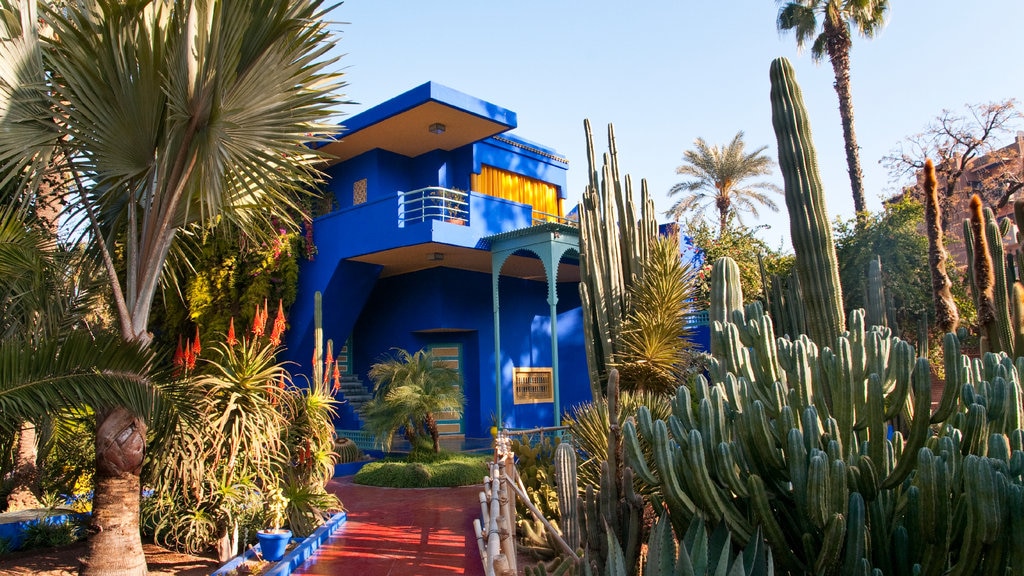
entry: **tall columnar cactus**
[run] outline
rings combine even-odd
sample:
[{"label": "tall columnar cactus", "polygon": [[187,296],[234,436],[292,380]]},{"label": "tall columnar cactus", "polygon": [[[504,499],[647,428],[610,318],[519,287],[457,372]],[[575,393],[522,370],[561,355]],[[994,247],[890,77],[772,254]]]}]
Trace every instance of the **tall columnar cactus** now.
[{"label": "tall columnar cactus", "polygon": [[816,342],[831,344],[839,334],[845,330],[838,265],[813,143],[804,102],[791,65],[786,58],[778,58],[772,62],[770,70],[772,118],[778,144],[779,164],[785,182],[785,197],[790,219],[791,237],[796,259],[796,267],[803,293],[802,303],[805,308],[809,335]]},{"label": "tall columnar cactus", "polygon": [[928,158],[925,163],[923,185],[926,228],[929,242],[929,259],[932,293],[936,316],[936,325],[942,332],[955,332],[959,322],[959,313],[951,292],[951,284],[946,269],[947,253],[945,248],[942,227],[941,209],[937,194],[937,181],[933,162]]},{"label": "tall columnar cactus", "polygon": [[[939,408],[931,410],[931,371],[927,358],[916,358],[914,347],[880,326],[867,328],[862,310],[850,313],[848,332],[836,339],[834,348],[820,348],[810,338],[775,338],[770,319],[756,306],[748,306],[743,315],[734,314],[732,322],[714,324],[713,331],[725,344],[709,363],[709,379],[678,388],[671,418],[655,421],[644,408],[624,428],[625,459],[644,483],[657,487],[677,534],[696,516],[725,523],[738,544],[756,541],[755,530],[761,528],[781,569],[793,574],[870,574],[876,569],[888,576],[993,573],[1024,570],[1024,550],[1017,552],[1024,522],[1024,440],[1021,377],[1024,361],[993,353],[974,360],[960,354],[957,336],[948,333],[943,341],[947,382]],[[889,433],[898,416],[904,429]],[[650,456],[641,449],[641,439],[650,446]]]},{"label": "tall columnar cactus", "polygon": [[570,443],[561,443],[556,449],[554,458],[556,487],[560,516],[560,525],[563,538],[571,550],[577,550],[580,546],[580,525],[577,502],[579,491],[577,476],[577,463],[575,450]]},{"label": "tall columnar cactus", "polygon": [[632,185],[629,176],[620,177],[613,126],[608,127],[609,152],[605,154],[600,169],[596,163],[589,120],[584,120],[590,180],[582,198],[580,213],[580,292],[584,317],[584,335],[592,394],[596,400],[604,393],[601,388],[618,353],[617,340],[630,309],[628,299],[631,287],[639,276],[640,271],[658,231],[654,206],[647,189],[646,181],[641,180],[641,203],[639,217],[632,199]]},{"label": "tall columnar cactus", "polygon": [[867,317],[867,321],[869,325],[888,326],[886,315],[886,303],[882,278],[881,265],[880,257],[876,255],[876,257],[870,260],[867,265],[867,288],[865,292],[865,305]]},{"label": "tall columnar cactus", "polygon": [[1024,350],[1016,346],[1017,339],[1016,334],[1024,333],[1024,315],[1016,312],[1021,306],[1016,299],[1015,283],[1008,280],[1007,262],[1002,239],[1009,230],[1010,222],[1006,219],[998,223],[991,209],[983,207],[980,198],[976,195],[971,198],[969,217],[964,223],[964,236],[967,249],[972,290],[978,310],[978,321],[983,351],[1005,352],[1012,357],[1024,355]]}]

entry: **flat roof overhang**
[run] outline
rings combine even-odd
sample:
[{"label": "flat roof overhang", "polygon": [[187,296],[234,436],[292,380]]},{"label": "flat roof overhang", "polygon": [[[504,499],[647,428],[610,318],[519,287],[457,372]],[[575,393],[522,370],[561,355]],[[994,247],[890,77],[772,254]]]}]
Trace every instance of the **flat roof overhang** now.
[{"label": "flat roof overhang", "polygon": [[[343,124],[336,140],[321,145],[319,149],[330,158],[327,163],[333,164],[347,160],[374,149],[380,149],[410,157],[415,157],[437,149],[449,151],[513,129],[517,126],[517,118],[514,112],[433,82],[428,82],[348,119]],[[430,127],[436,124],[444,125],[442,133],[431,132]]]},{"label": "flat roof overhang", "polygon": [[[461,247],[439,243],[428,243],[392,249],[349,258],[349,260],[384,266],[380,278],[400,275],[425,269],[441,267],[459,269],[491,274],[492,261],[490,251]],[[502,268],[500,275],[543,282],[547,281],[545,271],[540,259],[531,254],[525,256],[517,255],[509,256]],[[558,278],[559,282],[576,282],[580,280],[578,261],[564,258],[559,264]]]}]

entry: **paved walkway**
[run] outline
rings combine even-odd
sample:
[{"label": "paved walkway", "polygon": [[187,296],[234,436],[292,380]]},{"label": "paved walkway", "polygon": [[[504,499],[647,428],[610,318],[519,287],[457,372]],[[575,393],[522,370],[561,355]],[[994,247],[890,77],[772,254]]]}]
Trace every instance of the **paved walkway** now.
[{"label": "paved walkway", "polygon": [[480,515],[478,495],[482,486],[434,489],[398,489],[369,487],[352,484],[350,476],[332,480],[327,489],[338,495],[347,510],[347,521],[308,561],[292,573],[298,575],[348,574],[358,576],[430,576],[453,575],[480,576],[484,574],[471,522]]}]

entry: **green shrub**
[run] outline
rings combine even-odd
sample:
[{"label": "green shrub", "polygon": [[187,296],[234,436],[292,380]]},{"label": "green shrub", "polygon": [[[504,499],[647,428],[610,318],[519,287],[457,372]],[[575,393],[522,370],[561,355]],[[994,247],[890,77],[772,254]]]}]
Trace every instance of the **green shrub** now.
[{"label": "green shrub", "polygon": [[481,483],[487,472],[486,466],[490,456],[477,456],[442,452],[431,459],[419,456],[421,460],[411,462],[406,459],[391,458],[367,464],[354,476],[354,482],[358,484],[383,487],[408,488],[465,486]]}]

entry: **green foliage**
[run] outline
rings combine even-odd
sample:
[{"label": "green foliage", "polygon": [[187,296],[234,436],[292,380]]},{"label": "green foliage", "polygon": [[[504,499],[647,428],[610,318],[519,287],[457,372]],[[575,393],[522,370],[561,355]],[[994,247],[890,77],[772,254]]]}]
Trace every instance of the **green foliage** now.
[{"label": "green foliage", "polygon": [[865,281],[868,262],[877,256],[881,258],[884,293],[893,300],[890,309],[896,311],[897,317],[889,320],[908,331],[902,335],[909,336],[916,331],[918,319],[929,314],[931,307],[931,288],[928,264],[928,240],[920,231],[923,221],[923,206],[909,195],[903,195],[894,201],[886,203],[882,212],[862,214],[859,218],[837,219],[833,228],[845,309],[848,313],[854,309],[866,307],[865,292]]},{"label": "green foliage", "polygon": [[704,266],[696,272],[694,306],[697,310],[707,310],[710,306],[711,266],[720,257],[731,257],[739,267],[741,282],[747,303],[763,298],[762,278],[757,255],[761,255],[767,275],[787,275],[792,271],[794,264],[794,256],[782,253],[781,249],[773,249],[765,242],[756,236],[757,228],[752,229],[730,221],[724,230],[718,230],[702,220],[692,219],[684,226],[685,234],[692,239],[693,246],[700,251],[704,259]]},{"label": "green foliage", "polygon": [[299,262],[309,251],[309,240],[297,231],[278,228],[277,234],[254,237],[222,221],[210,230],[188,236],[181,259],[188,264],[179,268],[174,276],[179,284],[177,288],[167,287],[161,292],[153,311],[152,328],[162,345],[173,347],[179,334],[190,334],[197,325],[203,334],[226,334],[232,317],[239,329],[251,325],[257,306],[281,301],[287,311],[296,299]]},{"label": "green foliage", "polygon": [[[562,438],[543,435],[525,436],[513,439],[511,446],[516,459],[516,467],[530,500],[546,519],[557,525],[560,519],[558,501],[555,484],[554,454]],[[532,517],[525,503],[516,498],[518,533],[521,547],[536,556],[550,559],[554,556],[556,548],[554,543],[550,541],[542,522]]]},{"label": "green foliage", "polygon": [[30,524],[25,528],[23,541],[20,550],[66,546],[84,539],[87,534],[86,525],[83,521],[70,517],[65,522],[56,522],[48,518],[44,518]]},{"label": "green foliage", "polygon": [[200,356],[195,371],[183,375],[196,392],[196,404],[202,416],[183,424],[153,458],[146,475],[156,494],[143,503],[143,522],[156,541],[168,547],[193,553],[204,550],[217,540],[230,541],[236,527],[247,537],[255,538],[255,528],[266,528],[265,501],[270,495],[280,494],[286,505],[282,515],[295,535],[305,536],[322,523],[330,512],[342,506],[335,496],[326,493],[324,486],[333,474],[333,421],[335,404],[326,382],[314,382],[304,389],[291,385],[291,377],[276,357],[279,348],[264,337],[243,338],[235,344],[224,342],[206,348],[207,359]]},{"label": "green foliage", "polygon": [[479,484],[481,478],[487,475],[487,465],[491,457],[442,452],[432,461],[411,462],[405,459],[391,458],[367,464],[354,476],[353,481],[358,484],[374,486],[404,488],[449,487]]},{"label": "green foliage", "polygon": [[689,323],[694,292],[694,272],[681,262],[678,237],[673,235],[656,239],[650,248],[649,256],[641,268],[640,277],[630,288],[630,309],[621,328],[619,353],[613,358],[613,366],[619,370],[622,390],[650,390],[656,392],[671,393],[695,361],[696,346],[690,339],[692,330]]},{"label": "green foliage", "polygon": [[[573,407],[563,419],[571,432],[574,444],[579,449],[582,459],[577,467],[581,486],[600,487],[600,463],[608,460],[608,431],[609,427],[608,402],[603,398],[593,402],[585,402]],[[650,392],[633,392],[623,391],[620,395],[620,405],[618,423],[620,427],[630,418],[635,416],[640,407],[644,406],[658,418],[668,418],[671,412],[671,405],[666,395]],[[643,493],[645,487],[638,483],[636,488]]]},{"label": "green foliage", "polygon": [[427,436],[431,439],[433,452],[440,452],[439,435],[435,415],[446,412],[453,412],[461,416],[464,409],[465,400],[459,376],[457,371],[436,361],[430,352],[424,349],[412,354],[405,350],[395,349],[395,355],[374,364],[368,374],[374,385],[374,398],[364,405],[362,414],[367,429],[374,434],[376,440],[386,451],[390,450],[394,434],[403,429],[411,444],[415,446],[417,437]]}]

